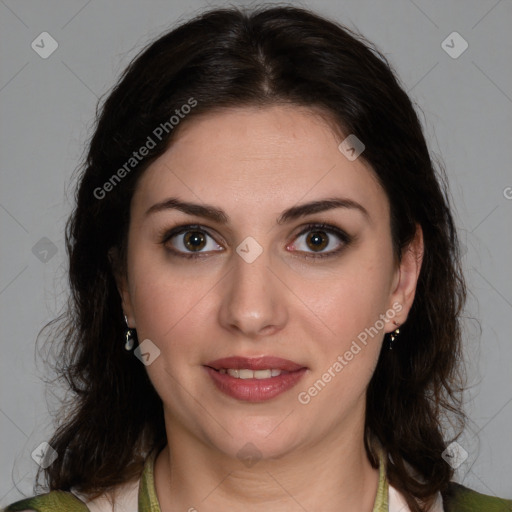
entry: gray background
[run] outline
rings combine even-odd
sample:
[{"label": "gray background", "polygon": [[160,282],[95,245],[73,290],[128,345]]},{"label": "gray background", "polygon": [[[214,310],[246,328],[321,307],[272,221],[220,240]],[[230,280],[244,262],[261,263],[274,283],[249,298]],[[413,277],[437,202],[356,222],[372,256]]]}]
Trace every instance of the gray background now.
[{"label": "gray background", "polygon": [[[36,362],[35,341],[39,329],[60,311],[66,296],[66,264],[62,230],[72,202],[71,175],[78,163],[91,130],[97,98],[107,92],[134,54],[150,39],[204,7],[228,5],[195,1],[28,1],[0,0],[0,93],[1,165],[0,220],[2,240],[0,247],[0,315],[1,343],[0,370],[0,507],[31,491],[37,465],[30,456],[33,450],[50,435],[49,397],[40,379],[45,375],[44,364]],[[446,166],[463,243],[466,274],[472,294],[467,307],[466,351],[469,361],[470,390],[467,395],[467,411],[472,419],[460,443],[469,456],[457,470],[457,481],[484,493],[512,498],[512,381],[511,377],[512,283],[512,229],[511,119],[512,115],[511,50],[512,2],[508,0],[413,0],[362,1],[358,0],[313,0],[301,3],[362,32],[387,55],[412,98],[422,107],[421,117],[433,153],[441,156]],[[58,49],[45,60],[30,45],[45,30],[58,42]],[[455,30],[470,44],[458,58],[452,58],[440,44]],[[448,40],[453,52],[461,49],[460,42]],[[482,333],[474,319],[480,319]]]}]

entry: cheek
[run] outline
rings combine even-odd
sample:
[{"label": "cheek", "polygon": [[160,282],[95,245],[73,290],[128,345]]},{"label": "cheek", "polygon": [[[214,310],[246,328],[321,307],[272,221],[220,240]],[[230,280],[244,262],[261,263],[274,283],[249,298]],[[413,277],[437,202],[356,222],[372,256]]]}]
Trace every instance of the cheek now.
[{"label": "cheek", "polygon": [[[390,274],[389,265],[379,262],[377,258],[373,257],[368,259],[360,258],[358,262],[348,266],[344,272],[333,273],[330,279],[325,279],[323,290],[320,286],[309,287],[309,298],[316,307],[314,311],[328,329],[321,328],[326,335],[321,337],[315,329],[319,324],[309,313],[307,321],[303,316],[303,330],[307,330],[315,346],[314,364],[310,378],[302,384],[298,400],[300,404],[309,404],[306,409],[312,418],[322,414],[331,421],[338,421],[340,416],[347,414],[356,407],[360,398],[364,393],[376,367],[381,347],[385,324],[382,318],[388,310]],[[330,411],[326,416],[325,410],[327,406]],[[307,293],[308,288],[304,287],[302,292]],[[340,404],[337,408],[331,404]]]},{"label": "cheek", "polygon": [[201,287],[190,281],[185,284],[178,279],[166,280],[161,277],[153,280],[150,274],[146,274],[136,287],[133,294],[134,300],[134,307],[137,324],[137,330],[145,336],[161,343],[165,343],[176,339],[176,332],[185,329],[194,325],[194,310],[200,308],[201,295]]},{"label": "cheek", "polygon": [[348,338],[356,337],[361,331],[374,325],[381,315],[386,313],[389,303],[393,267],[391,258],[383,258],[377,249],[364,254],[360,252],[354,254],[336,271],[318,281],[301,282],[297,279],[297,288],[304,297],[308,297],[308,303],[314,305],[314,311],[330,329],[331,334],[340,334],[345,343]]},{"label": "cheek", "polygon": [[139,340],[149,339],[157,345],[163,353],[177,352],[178,345],[180,357],[194,349],[193,340],[201,336],[200,329],[204,327],[204,318],[208,316],[212,318],[204,309],[209,307],[208,292],[213,286],[212,277],[208,278],[206,273],[180,273],[166,258],[156,252],[134,251],[130,268],[130,295],[135,315]]}]

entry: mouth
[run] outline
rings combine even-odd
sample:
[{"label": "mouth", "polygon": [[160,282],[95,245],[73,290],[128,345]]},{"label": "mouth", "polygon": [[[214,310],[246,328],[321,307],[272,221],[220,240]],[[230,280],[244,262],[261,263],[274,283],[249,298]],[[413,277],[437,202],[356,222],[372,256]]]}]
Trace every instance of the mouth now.
[{"label": "mouth", "polygon": [[294,387],[306,372],[307,368],[295,362],[282,358],[267,356],[253,358],[241,357],[234,357],[224,358],[209,362],[204,367],[216,386],[218,390],[231,397],[239,400],[251,402],[262,402],[275,397]]},{"label": "mouth", "polygon": [[296,371],[304,367],[304,366],[287,359],[271,356],[264,356],[251,358],[238,356],[234,356],[232,357],[222,358],[210,362],[205,365],[218,371],[223,370],[249,370],[254,372],[263,371],[270,371],[291,372]]},{"label": "mouth", "polygon": [[227,374],[234,378],[243,379],[266,379],[278,376],[284,373],[290,373],[277,369],[270,369],[258,370],[244,369],[222,368],[218,370],[221,374]]}]

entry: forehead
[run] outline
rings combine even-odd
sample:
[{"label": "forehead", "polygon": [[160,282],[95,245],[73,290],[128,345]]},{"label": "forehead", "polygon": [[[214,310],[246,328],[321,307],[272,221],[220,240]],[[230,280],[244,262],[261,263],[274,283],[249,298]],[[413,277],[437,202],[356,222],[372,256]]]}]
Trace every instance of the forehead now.
[{"label": "forehead", "polygon": [[169,196],[177,196],[198,202],[214,203],[238,216],[273,215],[296,203],[319,199],[338,194],[365,204],[371,215],[387,217],[388,207],[386,196],[370,167],[361,157],[351,162],[338,148],[344,136],[336,130],[315,110],[286,105],[260,108],[248,107],[211,112],[184,123],[168,150],[150,165],[139,181],[133,204],[136,210],[146,209]]}]

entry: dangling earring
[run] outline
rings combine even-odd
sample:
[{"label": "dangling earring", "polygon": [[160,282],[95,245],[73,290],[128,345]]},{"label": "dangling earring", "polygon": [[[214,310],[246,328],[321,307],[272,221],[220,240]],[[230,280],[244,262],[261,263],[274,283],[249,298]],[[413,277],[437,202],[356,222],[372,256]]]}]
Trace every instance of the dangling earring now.
[{"label": "dangling earring", "polygon": [[396,321],[392,322],[397,326],[397,329],[390,333],[389,350],[392,350],[394,342],[394,341],[399,334],[399,328],[398,328],[400,324],[399,325]]},{"label": "dangling earring", "polygon": [[[126,351],[131,351],[134,345],[135,340],[134,335],[135,330],[128,327],[125,333],[125,343],[124,347]],[[127,327],[128,325],[128,321],[126,315],[124,316]]]}]

